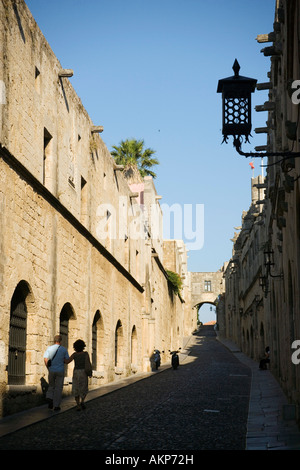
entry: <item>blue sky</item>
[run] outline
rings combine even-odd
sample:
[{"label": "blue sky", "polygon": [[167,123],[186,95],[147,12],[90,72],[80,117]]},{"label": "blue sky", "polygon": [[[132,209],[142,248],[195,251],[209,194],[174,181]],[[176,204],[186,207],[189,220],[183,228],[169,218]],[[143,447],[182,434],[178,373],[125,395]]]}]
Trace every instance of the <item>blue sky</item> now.
[{"label": "blue sky", "polygon": [[[261,174],[260,161],[256,158],[254,173],[249,166],[250,160],[238,155],[230,142],[222,145],[221,122],[221,95],[216,93],[218,80],[233,75],[232,66],[236,57],[241,65],[240,74],[266,82],[271,60],[260,52],[265,45],[256,41],[257,34],[270,33],[273,29],[275,0],[102,0],[25,0],[28,6],[48,42],[64,68],[74,69],[74,75],[70,80],[95,125],[104,125],[104,132],[100,135],[109,149],[128,138],[144,139],[146,147],[153,148],[160,163],[156,170],[155,184],[162,203],[167,205],[180,204],[184,218],[184,203],[193,208],[201,204],[204,209],[203,248],[189,251],[188,270],[203,272],[216,271],[231,257],[234,228],[241,225],[242,210],[248,210],[251,200],[251,177]],[[253,111],[252,124],[253,128],[264,126],[268,115]],[[247,151],[266,142],[266,137],[252,133],[251,145],[243,147]],[[251,105],[262,104],[267,100],[267,92],[256,91]],[[185,231],[183,227],[181,236],[185,239]],[[196,221],[195,214],[193,222],[195,229]]]}]

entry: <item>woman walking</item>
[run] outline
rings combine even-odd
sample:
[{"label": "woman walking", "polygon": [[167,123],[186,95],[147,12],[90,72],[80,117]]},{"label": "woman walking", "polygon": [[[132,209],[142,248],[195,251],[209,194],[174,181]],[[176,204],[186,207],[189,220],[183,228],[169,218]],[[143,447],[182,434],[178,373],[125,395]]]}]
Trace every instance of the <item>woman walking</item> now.
[{"label": "woman walking", "polygon": [[67,364],[74,360],[75,366],[74,364],[72,387],[72,391],[76,401],[78,411],[85,408],[84,401],[87,395],[88,391],[88,378],[91,374],[91,365],[89,356],[88,352],[84,351],[86,345],[83,340],[78,339],[73,345],[75,352],[71,355],[69,359],[65,360]]}]

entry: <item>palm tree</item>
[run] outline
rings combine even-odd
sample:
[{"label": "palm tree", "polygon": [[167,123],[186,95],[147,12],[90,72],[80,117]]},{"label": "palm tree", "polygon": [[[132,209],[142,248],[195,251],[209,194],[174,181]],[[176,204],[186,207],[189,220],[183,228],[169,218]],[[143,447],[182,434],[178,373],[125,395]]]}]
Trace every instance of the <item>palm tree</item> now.
[{"label": "palm tree", "polygon": [[156,177],[156,174],[150,169],[155,165],[159,164],[159,161],[155,158],[152,157],[155,153],[154,149],[148,148],[144,150],[144,140],[129,139],[120,142],[119,146],[112,146],[113,150],[111,153],[115,160],[116,164],[123,165],[125,171],[134,172],[137,168],[141,177],[149,176]]}]

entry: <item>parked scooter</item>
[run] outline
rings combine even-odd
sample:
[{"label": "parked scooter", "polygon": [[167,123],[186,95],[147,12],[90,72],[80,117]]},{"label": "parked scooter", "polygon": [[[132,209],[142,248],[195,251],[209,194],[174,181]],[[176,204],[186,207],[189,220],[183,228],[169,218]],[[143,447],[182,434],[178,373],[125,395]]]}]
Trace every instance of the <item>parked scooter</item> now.
[{"label": "parked scooter", "polygon": [[171,364],[174,370],[176,370],[179,365],[179,358],[178,353],[181,348],[179,348],[179,350],[172,351],[172,352],[170,351],[172,357],[171,358]]}]

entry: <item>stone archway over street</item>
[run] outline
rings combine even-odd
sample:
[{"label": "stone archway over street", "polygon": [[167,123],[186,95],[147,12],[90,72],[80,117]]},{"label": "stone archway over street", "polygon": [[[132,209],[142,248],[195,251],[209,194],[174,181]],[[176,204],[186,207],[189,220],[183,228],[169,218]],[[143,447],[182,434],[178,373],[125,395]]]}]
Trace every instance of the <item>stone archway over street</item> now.
[{"label": "stone archway over street", "polygon": [[225,292],[225,285],[223,275],[223,270],[220,270],[216,272],[195,272],[191,273],[191,287],[192,303],[192,307],[196,309],[201,307],[203,304],[208,303],[215,305],[217,301],[219,296]]}]

